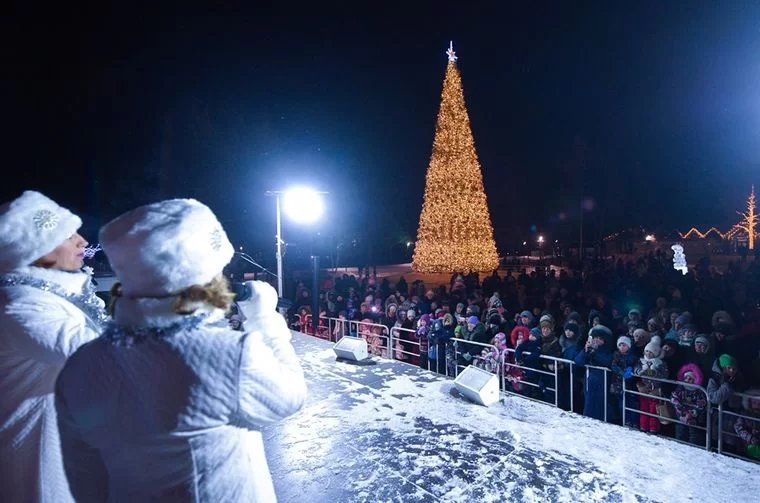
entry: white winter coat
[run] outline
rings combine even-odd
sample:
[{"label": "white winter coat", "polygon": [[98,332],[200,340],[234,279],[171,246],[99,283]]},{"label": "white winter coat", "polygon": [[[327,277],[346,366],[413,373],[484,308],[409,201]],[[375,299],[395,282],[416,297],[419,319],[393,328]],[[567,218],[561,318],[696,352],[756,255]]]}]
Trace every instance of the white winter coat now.
[{"label": "white winter coat", "polygon": [[[270,310],[247,320],[245,333],[228,328],[220,309],[200,308],[210,315],[200,326],[142,340],[129,347],[115,344],[103,337],[86,345],[71,358],[59,377],[56,392],[64,460],[72,492],[78,501],[135,502],[141,501],[206,502],[276,502],[259,427],[296,413],[305,401],[306,387],[302,369],[290,341],[291,335],[283,318],[275,312],[276,295],[268,284],[273,298]],[[116,325],[166,327],[188,318],[172,313],[173,299],[156,300],[119,298],[114,317]]]},{"label": "white winter coat", "polygon": [[[66,360],[80,345],[97,337],[100,327],[73,304],[58,295],[29,286],[0,287],[0,500],[4,502],[72,502],[63,468],[54,404],[54,388],[56,379]],[[24,267],[11,272],[55,283],[72,293],[80,293],[89,278],[86,274],[34,267]]]}]

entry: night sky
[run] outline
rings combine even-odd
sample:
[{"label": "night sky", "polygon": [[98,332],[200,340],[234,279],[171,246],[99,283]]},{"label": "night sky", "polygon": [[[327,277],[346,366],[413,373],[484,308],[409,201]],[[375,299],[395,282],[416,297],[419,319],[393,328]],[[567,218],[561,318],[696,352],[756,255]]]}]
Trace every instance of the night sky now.
[{"label": "night sky", "polygon": [[165,197],[195,197],[213,207],[236,244],[271,248],[274,234],[274,203],[262,193],[302,182],[328,191],[329,214],[317,228],[305,229],[285,223],[286,240],[304,239],[316,230],[336,241],[362,236],[385,246],[415,237],[445,69],[448,41],[454,41],[498,245],[502,253],[538,231],[562,239],[577,239],[580,199],[592,198],[595,208],[586,214],[588,238],[605,235],[633,224],[662,230],[715,225],[727,230],[734,222],[752,183],[760,183],[760,6],[747,2],[626,2],[625,6],[604,2],[584,7],[553,5],[492,8],[465,2],[366,10],[321,7],[310,12],[297,5],[250,7],[253,2],[209,2],[206,7],[134,10],[122,1],[120,7],[76,11],[8,12],[3,21],[6,83],[11,85],[5,112],[7,158],[1,199],[8,200],[27,188],[39,189],[84,216],[86,237],[95,241],[97,227],[131,207]]}]

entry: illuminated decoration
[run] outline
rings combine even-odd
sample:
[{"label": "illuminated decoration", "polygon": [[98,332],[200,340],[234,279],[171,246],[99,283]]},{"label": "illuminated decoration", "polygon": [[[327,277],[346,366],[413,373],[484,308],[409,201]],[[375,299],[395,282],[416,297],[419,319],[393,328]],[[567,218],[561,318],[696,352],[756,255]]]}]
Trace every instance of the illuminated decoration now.
[{"label": "illuminated decoration", "polygon": [[683,239],[688,239],[695,236],[700,239],[704,239],[708,238],[711,233],[718,236],[722,239],[730,239],[729,234],[736,231],[734,227],[726,233],[722,233],[721,231],[714,227],[709,228],[706,232],[703,233],[693,227],[685,234],[679,232],[680,237]]},{"label": "illuminated decoration", "polygon": [[413,257],[413,269],[422,273],[443,272],[482,272],[495,270],[499,263],[482,177],[464,99],[461,78],[456,63],[457,58],[450,43],[447,53],[448,62],[443,88],[432,153],[427,173],[423,203]]},{"label": "illuminated decoration", "polygon": [[675,244],[670,247],[674,251],[673,262],[673,266],[675,270],[680,270],[684,276],[688,271],[685,254],[684,253],[682,244]]},{"label": "illuminated decoration", "polygon": [[86,246],[83,252],[85,258],[93,258],[96,253],[103,250],[100,244],[95,245],[97,246]]},{"label": "illuminated decoration", "polygon": [[656,241],[655,235],[651,234],[645,236],[645,241],[649,242],[653,242]]},{"label": "illuminated decoration", "polygon": [[735,226],[747,233],[749,251],[754,249],[757,222],[756,205],[756,197],[753,184],[747,203],[747,209],[746,213],[736,212],[744,218]]}]

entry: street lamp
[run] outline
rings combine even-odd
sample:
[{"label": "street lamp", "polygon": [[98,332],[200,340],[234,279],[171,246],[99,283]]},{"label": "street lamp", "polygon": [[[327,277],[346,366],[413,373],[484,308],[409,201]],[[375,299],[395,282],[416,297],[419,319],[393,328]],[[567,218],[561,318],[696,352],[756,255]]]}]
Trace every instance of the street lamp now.
[{"label": "street lamp", "polygon": [[540,235],[539,235],[537,240],[540,245],[544,243],[544,237]]},{"label": "street lamp", "polygon": [[268,191],[264,194],[276,197],[276,249],[277,271],[277,287],[279,297],[283,298],[283,281],[282,246],[285,242],[282,239],[281,210],[283,209],[288,217],[299,223],[313,223],[320,217],[324,210],[324,206],[321,195],[328,193],[318,191],[305,187],[296,187],[282,191]]}]

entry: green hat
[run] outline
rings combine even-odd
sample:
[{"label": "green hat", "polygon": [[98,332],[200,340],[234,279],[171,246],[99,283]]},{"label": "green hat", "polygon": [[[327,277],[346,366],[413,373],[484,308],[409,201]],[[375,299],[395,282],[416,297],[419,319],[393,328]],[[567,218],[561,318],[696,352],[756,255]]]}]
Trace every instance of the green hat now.
[{"label": "green hat", "polygon": [[724,354],[719,357],[719,364],[721,368],[725,368],[729,366],[737,367],[737,363],[736,359],[732,356],[727,354]]}]

